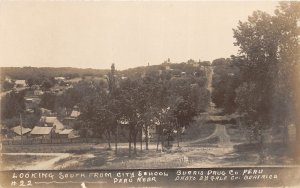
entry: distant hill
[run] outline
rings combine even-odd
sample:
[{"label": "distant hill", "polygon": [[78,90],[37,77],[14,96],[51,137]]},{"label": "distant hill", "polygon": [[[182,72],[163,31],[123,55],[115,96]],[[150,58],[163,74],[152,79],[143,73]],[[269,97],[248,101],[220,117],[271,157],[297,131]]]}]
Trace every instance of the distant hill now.
[{"label": "distant hill", "polygon": [[0,67],[0,71],[1,79],[2,80],[6,77],[8,77],[12,79],[19,79],[26,80],[34,76],[54,77],[58,77],[60,76],[72,78],[84,76],[101,76],[108,73],[107,72],[110,70],[100,69],[90,69],[92,68],[84,69],[80,68],[62,67],[58,68],[48,67],[43,67],[39,68],[35,67]]},{"label": "distant hill", "polygon": [[[85,76],[96,76],[100,77],[106,74],[111,70],[107,69],[93,69],[89,68],[85,69],[81,68],[63,67],[56,68],[52,67],[39,67],[41,68],[35,67],[0,67],[0,71],[1,81],[2,81],[7,77],[17,80],[27,80],[33,77],[45,77],[49,78],[54,77],[62,77],[73,78]],[[171,63],[170,61],[166,61],[159,65],[144,66],[126,69],[127,70],[118,71],[119,74],[123,74],[127,76],[131,75],[140,74],[146,71],[153,71],[170,69],[185,72],[189,74],[195,70],[195,65],[206,65],[211,63],[206,61],[200,62],[196,62],[192,60],[188,60],[190,61],[179,63]],[[116,69],[118,70],[117,64]]]}]

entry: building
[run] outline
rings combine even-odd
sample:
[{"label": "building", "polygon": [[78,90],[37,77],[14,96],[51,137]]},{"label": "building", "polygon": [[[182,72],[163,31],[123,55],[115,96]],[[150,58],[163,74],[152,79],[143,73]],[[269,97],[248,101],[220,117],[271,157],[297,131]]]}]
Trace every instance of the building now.
[{"label": "building", "polygon": [[35,126],[30,133],[31,136],[37,138],[51,139],[53,132],[54,128],[53,130],[53,127],[43,127]]},{"label": "building", "polygon": [[16,80],[15,83],[15,87],[18,88],[25,87],[26,85],[26,81],[24,80]]},{"label": "building", "polygon": [[44,116],[51,116],[53,114],[51,110],[44,108],[40,108],[41,112],[41,115]]},{"label": "building", "polygon": [[56,129],[56,130],[60,130],[64,129],[64,125],[56,118],[58,117],[52,117],[42,116],[40,120],[41,123],[44,124],[45,127],[52,127]]},{"label": "building", "polygon": [[75,123],[80,115],[80,112],[78,106],[74,106],[72,111],[69,117],[65,117],[63,121],[64,125],[65,125],[69,128],[73,128],[75,124]]},{"label": "building", "polygon": [[75,129],[66,129],[56,132],[57,133],[59,138],[75,138],[79,136],[76,136],[76,134],[74,130]]},{"label": "building", "polygon": [[66,86],[55,85],[54,87],[50,88],[51,93],[58,95],[62,95],[67,88]]},{"label": "building", "polygon": [[72,118],[78,118],[80,114],[80,112],[79,111],[74,109],[71,113],[70,116]]},{"label": "building", "polygon": [[11,130],[13,134],[13,136],[28,136],[32,129],[23,127],[19,125],[20,126],[18,126],[11,128]]},{"label": "building", "polygon": [[25,101],[25,106],[26,110],[33,110],[33,109],[38,107],[41,101],[42,100],[38,97],[32,97],[26,96],[24,97]]}]

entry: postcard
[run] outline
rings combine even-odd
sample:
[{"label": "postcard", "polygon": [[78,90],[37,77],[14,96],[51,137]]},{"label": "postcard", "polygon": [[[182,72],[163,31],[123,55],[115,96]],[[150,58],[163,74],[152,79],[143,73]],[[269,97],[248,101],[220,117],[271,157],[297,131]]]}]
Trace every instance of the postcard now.
[{"label": "postcard", "polygon": [[300,59],[300,2],[296,1],[138,1],[47,1],[1,1],[0,6],[0,70],[1,108],[0,129],[0,188],[21,187],[65,187],[93,188],[98,187],[300,187],[300,126]]}]

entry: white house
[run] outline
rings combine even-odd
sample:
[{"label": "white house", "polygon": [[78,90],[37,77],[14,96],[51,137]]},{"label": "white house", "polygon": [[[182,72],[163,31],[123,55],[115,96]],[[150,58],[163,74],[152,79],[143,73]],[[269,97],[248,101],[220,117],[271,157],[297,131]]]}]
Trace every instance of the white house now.
[{"label": "white house", "polygon": [[19,88],[20,87],[25,87],[26,85],[26,81],[24,80],[16,80],[15,83],[15,87]]}]

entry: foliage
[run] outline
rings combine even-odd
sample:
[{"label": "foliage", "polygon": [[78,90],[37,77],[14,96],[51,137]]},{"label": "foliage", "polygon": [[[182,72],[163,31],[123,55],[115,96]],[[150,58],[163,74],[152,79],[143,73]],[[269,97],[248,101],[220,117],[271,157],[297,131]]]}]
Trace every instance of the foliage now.
[{"label": "foliage", "polygon": [[256,132],[260,131],[275,125],[282,125],[286,127],[289,123],[293,122],[291,115],[295,108],[295,102],[294,88],[296,84],[294,81],[298,75],[297,68],[297,64],[299,60],[299,29],[297,26],[297,20],[299,23],[300,13],[300,2],[283,2],[275,12],[274,17],[262,11],[255,11],[251,17],[250,15],[247,22],[239,22],[237,29],[234,29],[234,36],[236,40],[235,45],[239,46],[240,50],[240,55],[239,59],[240,63],[241,79],[243,83],[237,90],[237,94],[236,101],[240,112],[245,114],[245,119],[249,120]]},{"label": "foliage", "polygon": [[15,91],[10,92],[1,98],[1,120],[8,119],[12,118],[16,116],[18,117],[20,113],[21,113],[24,111],[25,107],[24,99],[25,93],[26,91],[24,90],[19,92],[13,92]]},{"label": "foliage", "polygon": [[6,80],[2,82],[4,83],[1,85],[1,91],[7,91],[11,90],[14,86],[14,82],[11,82]]},{"label": "foliage", "polygon": [[212,80],[212,85],[213,89],[212,94],[212,100],[216,105],[218,107],[223,108],[224,113],[230,113],[228,114],[235,112],[236,108],[235,97],[236,97],[235,90],[240,84],[240,71],[239,67],[236,62],[238,62],[237,61],[234,56],[230,59],[226,59],[222,58],[214,60],[212,64],[214,67],[214,72]]}]

